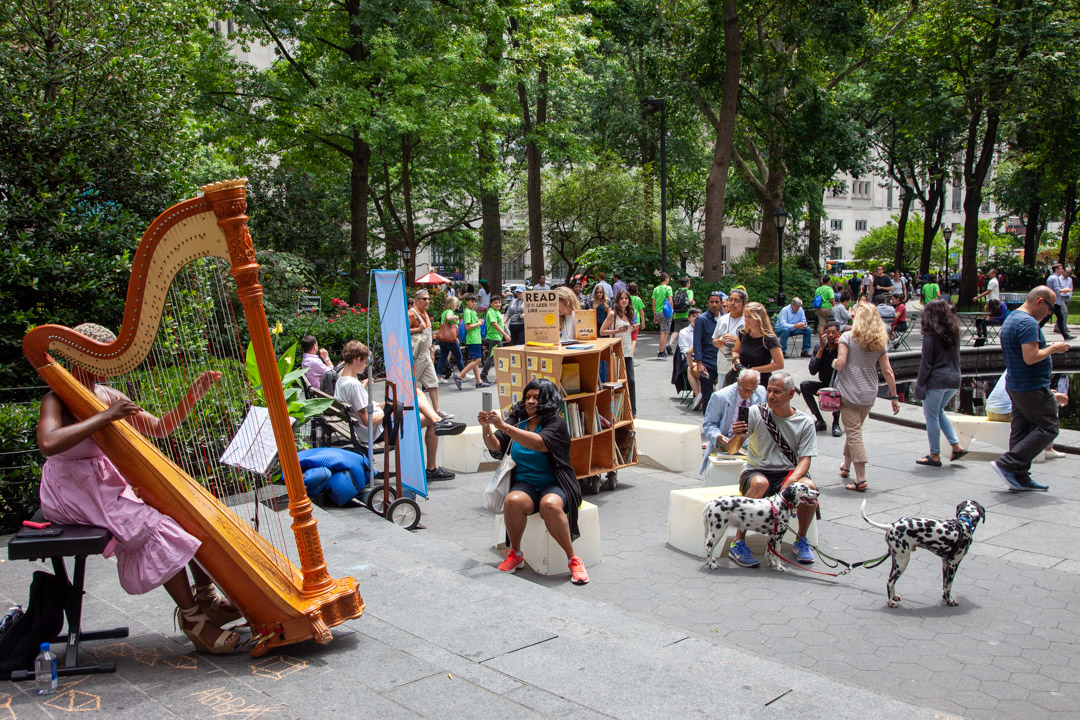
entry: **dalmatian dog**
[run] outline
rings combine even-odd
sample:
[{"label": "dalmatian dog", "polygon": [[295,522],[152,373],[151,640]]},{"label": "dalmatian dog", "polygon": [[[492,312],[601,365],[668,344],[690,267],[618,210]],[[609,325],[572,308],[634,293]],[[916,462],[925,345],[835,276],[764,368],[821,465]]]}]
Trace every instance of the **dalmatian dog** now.
[{"label": "dalmatian dog", "polygon": [[960,503],[956,509],[956,519],[943,520],[909,517],[901,518],[888,525],[875,522],[867,517],[865,499],[862,504],[862,516],[870,525],[887,531],[885,537],[892,564],[887,586],[888,607],[897,608],[902,598],[895,593],[896,583],[907,567],[912,553],[918,547],[926,549],[942,558],[943,578],[943,598],[949,606],[958,606],[958,602],[953,599],[951,590],[958,566],[970,548],[977,525],[985,519],[985,510],[977,501],[969,500]]},{"label": "dalmatian dog", "polygon": [[784,568],[774,553],[779,553],[782,538],[796,507],[802,503],[816,507],[819,492],[800,482],[793,482],[778,494],[760,499],[737,496],[717,498],[708,503],[703,511],[703,521],[706,537],[705,541],[706,561],[709,568],[714,569],[718,568],[718,561],[713,554],[725,540],[729,526],[738,529],[769,535],[768,545],[773,552],[768,553],[769,564],[772,569],[783,572]]}]

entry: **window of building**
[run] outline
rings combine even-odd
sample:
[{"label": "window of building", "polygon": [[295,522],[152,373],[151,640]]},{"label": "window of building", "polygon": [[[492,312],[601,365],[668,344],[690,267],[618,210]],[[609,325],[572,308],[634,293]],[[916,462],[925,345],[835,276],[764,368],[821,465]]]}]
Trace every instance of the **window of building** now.
[{"label": "window of building", "polygon": [[431,248],[431,265],[438,273],[447,276],[450,274],[464,269],[464,252],[461,248],[453,247],[440,247],[436,246]]},{"label": "window of building", "polygon": [[503,278],[511,278],[516,279],[525,277],[524,268],[524,252],[521,255],[504,260],[502,264],[502,274]]},{"label": "window of building", "polygon": [[838,260],[842,259],[843,255],[843,247],[835,246],[830,249],[830,260]]},{"label": "window of building", "polygon": [[887,208],[892,210],[893,206],[893,187],[891,183],[887,187]]},{"label": "window of building", "polygon": [[830,219],[830,230],[835,231],[841,231],[843,228],[843,223],[842,219]]},{"label": "window of building", "polygon": [[855,231],[866,231],[867,227],[868,221],[864,220],[855,220]]},{"label": "window of building", "polygon": [[961,189],[959,185],[954,185],[952,189],[952,210],[955,212],[959,212],[962,208],[962,200]]}]

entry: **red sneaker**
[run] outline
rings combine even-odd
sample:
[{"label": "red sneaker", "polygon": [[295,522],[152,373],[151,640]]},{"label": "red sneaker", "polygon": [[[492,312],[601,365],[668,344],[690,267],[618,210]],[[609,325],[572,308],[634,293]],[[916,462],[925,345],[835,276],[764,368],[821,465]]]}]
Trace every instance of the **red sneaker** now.
[{"label": "red sneaker", "polygon": [[571,573],[571,583],[578,585],[582,585],[589,582],[589,577],[581,558],[577,556],[571,557],[568,563]]},{"label": "red sneaker", "polygon": [[512,573],[524,565],[524,559],[522,554],[511,548],[507,553],[504,560],[498,565],[498,569],[503,572]]}]

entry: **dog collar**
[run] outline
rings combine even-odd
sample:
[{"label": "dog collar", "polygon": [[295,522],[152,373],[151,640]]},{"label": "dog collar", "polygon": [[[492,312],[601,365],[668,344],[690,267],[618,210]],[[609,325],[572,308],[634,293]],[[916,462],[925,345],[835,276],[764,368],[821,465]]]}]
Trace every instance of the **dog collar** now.
[{"label": "dog collar", "polygon": [[974,533],[974,526],[969,519],[965,516],[958,516],[957,519],[967,526],[969,532]]}]

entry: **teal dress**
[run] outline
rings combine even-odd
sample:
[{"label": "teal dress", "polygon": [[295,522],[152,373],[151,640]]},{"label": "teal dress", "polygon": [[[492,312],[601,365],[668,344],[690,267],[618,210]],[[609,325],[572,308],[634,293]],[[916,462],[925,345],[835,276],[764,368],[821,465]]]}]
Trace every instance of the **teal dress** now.
[{"label": "teal dress", "polygon": [[[516,441],[511,441],[510,453],[516,465],[513,471],[513,481],[518,482],[524,482],[540,490],[548,487],[556,483],[556,478],[548,458],[548,453],[527,448]],[[518,429],[529,431],[527,419],[517,425]],[[539,422],[535,432],[539,434],[544,426]]]}]

